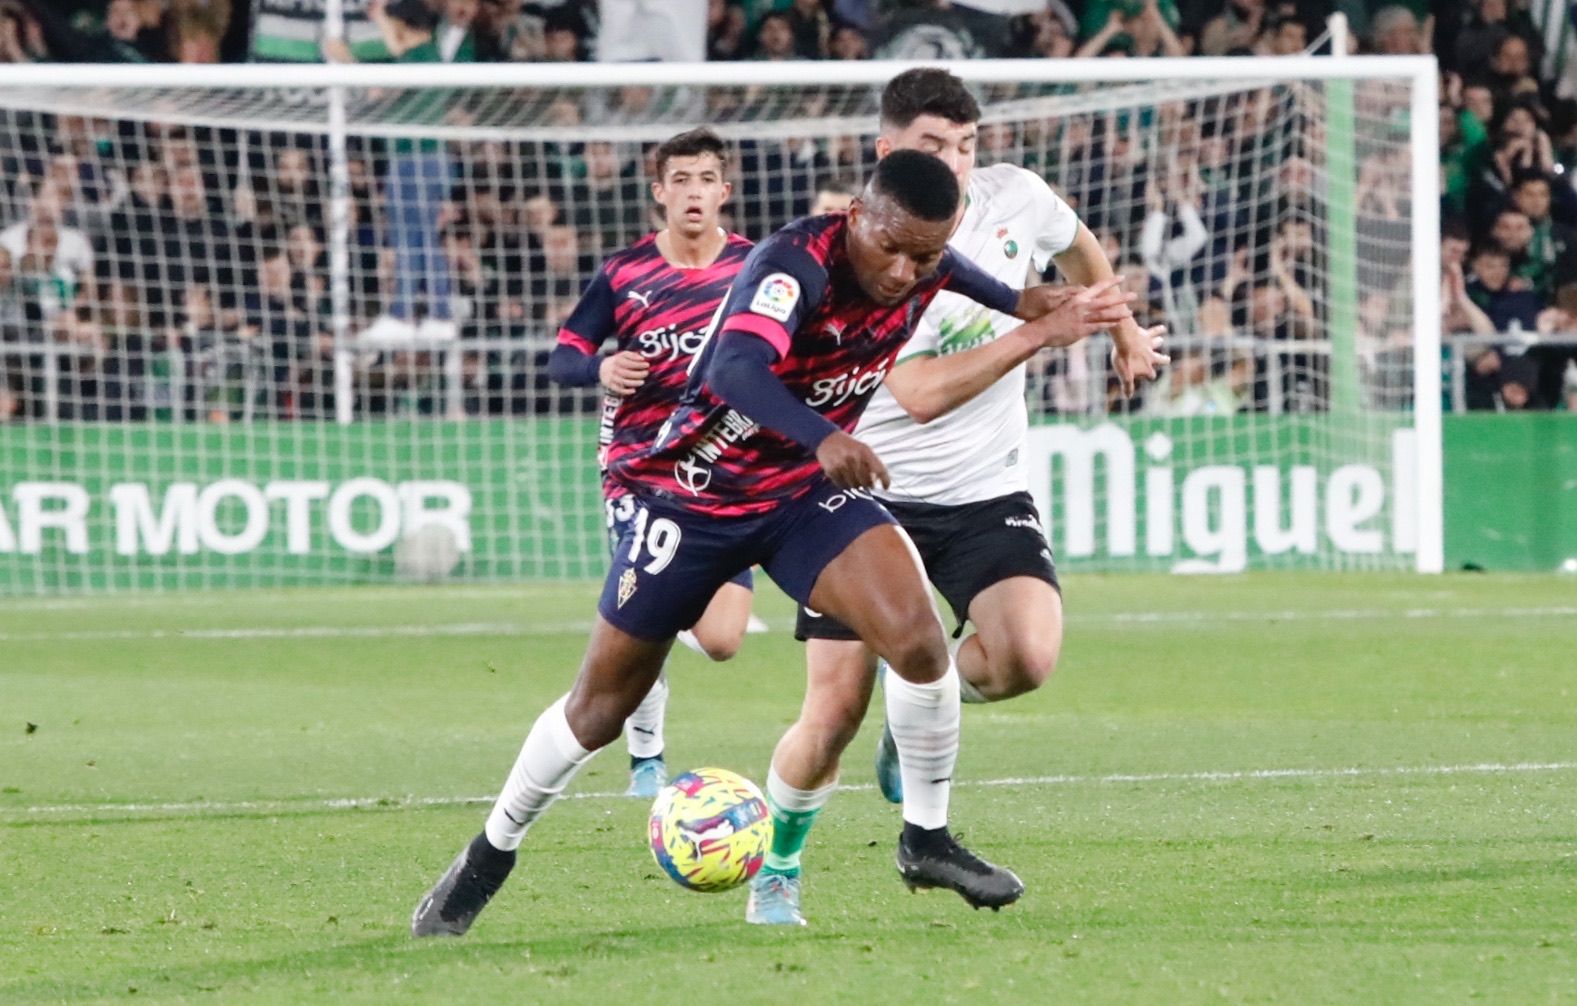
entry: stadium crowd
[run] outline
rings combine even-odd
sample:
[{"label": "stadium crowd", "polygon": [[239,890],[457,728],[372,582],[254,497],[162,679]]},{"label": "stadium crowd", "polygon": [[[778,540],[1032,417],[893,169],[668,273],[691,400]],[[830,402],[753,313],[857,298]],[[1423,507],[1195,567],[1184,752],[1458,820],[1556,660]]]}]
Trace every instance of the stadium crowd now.
[{"label": "stadium crowd", "polygon": [[[0,106],[0,419],[332,417],[336,336],[328,267],[328,154],[321,134],[263,133],[197,121],[142,122]],[[985,126],[980,160],[1009,160],[1043,172],[1106,243],[1148,321],[1165,320],[1182,338],[1172,371],[1134,407],[1102,394],[1098,359],[1048,354],[1034,387],[1048,413],[1135,407],[1162,415],[1327,408],[1330,325],[1352,317],[1372,406],[1405,404],[1409,390],[1408,173],[1405,138],[1361,149],[1356,212],[1362,295],[1351,313],[1333,317],[1325,216],[1309,206],[1320,169],[1320,138],[1296,93],[1270,88],[1219,99],[1162,104],[1143,116],[1088,114]],[[351,138],[349,335],[361,334],[354,369],[360,414],[515,414],[584,405],[547,386],[541,356],[601,256],[660,223],[649,208],[641,143]],[[1442,313],[1453,360],[1463,360],[1447,403],[1475,409],[1577,409],[1577,116],[1577,41],[1559,3],[1486,0],[1438,4],[1342,2],[1363,53],[1436,53],[1441,63]],[[1266,0],[1050,0],[1030,14],[999,15],[1000,0],[721,0],[663,5],[678,22],[641,43],[618,37],[594,0],[387,0],[368,8],[371,44],[324,43],[325,60],[564,61],[596,58],[600,45],[698,45],[714,60],[1295,54],[1319,43],[1331,4]],[[0,0],[0,61],[212,62],[248,58],[260,20],[236,0]],[[794,216],[845,200],[871,163],[868,136],[740,140],[732,225],[755,239]],[[613,126],[677,118],[652,88],[630,88],[580,101],[559,97],[541,113],[543,124]],[[367,114],[391,122],[467,122],[416,94],[368,99]],[[798,115],[869,111],[867,93],[807,97]],[[697,120],[749,116],[750,95],[715,93],[696,109]],[[459,338],[458,366],[444,366],[410,337]],[[1165,159],[1141,152],[1142,129],[1171,151]],[[1405,97],[1379,95],[1374,115],[1405,109]],[[603,0],[609,12],[642,0]]]}]

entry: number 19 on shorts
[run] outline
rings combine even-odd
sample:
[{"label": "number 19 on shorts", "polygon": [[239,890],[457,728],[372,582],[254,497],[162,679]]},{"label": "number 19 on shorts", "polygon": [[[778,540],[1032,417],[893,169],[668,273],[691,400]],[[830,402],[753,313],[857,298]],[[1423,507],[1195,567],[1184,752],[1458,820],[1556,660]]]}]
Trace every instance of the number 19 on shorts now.
[{"label": "number 19 on shorts", "polygon": [[651,558],[643,568],[644,572],[655,575],[667,567],[676,555],[682,536],[681,528],[673,521],[667,518],[651,519],[648,509],[642,506],[636,516],[635,531],[627,560],[633,564],[641,562],[643,549]]}]

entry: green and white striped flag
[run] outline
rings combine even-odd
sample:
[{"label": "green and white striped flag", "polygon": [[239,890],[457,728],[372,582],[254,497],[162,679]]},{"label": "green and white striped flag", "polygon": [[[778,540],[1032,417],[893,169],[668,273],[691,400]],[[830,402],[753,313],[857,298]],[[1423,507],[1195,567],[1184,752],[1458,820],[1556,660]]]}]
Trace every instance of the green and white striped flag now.
[{"label": "green and white striped flag", "polygon": [[[325,23],[325,0],[252,0],[252,36],[250,60],[254,62],[321,62]],[[378,28],[366,15],[368,0],[342,0],[345,39],[356,59],[361,62],[387,61],[390,57]]]},{"label": "green and white striped flag", "polygon": [[1543,40],[1544,56],[1539,75],[1542,80],[1555,82],[1557,92],[1567,97],[1577,97],[1577,33],[1573,30],[1577,21],[1577,4],[1569,0],[1531,0],[1529,13]]}]

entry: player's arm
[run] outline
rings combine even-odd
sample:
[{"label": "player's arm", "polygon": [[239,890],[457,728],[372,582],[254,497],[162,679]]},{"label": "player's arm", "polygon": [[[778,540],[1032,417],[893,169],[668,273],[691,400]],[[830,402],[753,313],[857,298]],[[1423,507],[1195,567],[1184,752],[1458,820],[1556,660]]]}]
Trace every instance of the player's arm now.
[{"label": "player's arm", "polygon": [[800,250],[791,247],[776,249],[765,243],[754,252],[731,289],[717,328],[717,343],[706,363],[705,381],[711,392],[727,405],[759,425],[797,443],[817,458],[829,478],[838,486],[867,488],[889,484],[888,473],[873,451],[791,393],[770,367],[788,351],[796,327],[813,312],[825,291],[825,269]]},{"label": "player's arm", "polygon": [[600,356],[600,347],[617,328],[614,312],[615,298],[605,271],[599,270],[559,332],[556,345],[549,358],[548,375],[554,383],[574,387],[590,387],[600,384],[613,394],[623,397],[630,394],[643,383],[649,368],[648,362],[637,353],[626,351]]},{"label": "player's arm", "polygon": [[[1154,380],[1159,366],[1169,362],[1169,358],[1158,351],[1158,340],[1164,333],[1164,329],[1143,330],[1131,316],[1111,329],[1114,344],[1113,364],[1125,396],[1132,396],[1140,379]],[[1072,282],[1087,286],[1109,279],[1116,274],[1098,240],[1086,225],[1079,223],[1077,236],[1069,247],[1053,256],[1060,272]]]},{"label": "player's arm", "polygon": [[959,353],[943,356],[935,350],[939,342],[933,327],[924,319],[902,358],[883,382],[900,406],[918,423],[928,423],[971,400],[1044,348],[1070,345],[1129,316],[1128,301],[1115,278],[1089,288],[1060,288],[1058,307],[1038,320],[1015,327],[997,339]]}]

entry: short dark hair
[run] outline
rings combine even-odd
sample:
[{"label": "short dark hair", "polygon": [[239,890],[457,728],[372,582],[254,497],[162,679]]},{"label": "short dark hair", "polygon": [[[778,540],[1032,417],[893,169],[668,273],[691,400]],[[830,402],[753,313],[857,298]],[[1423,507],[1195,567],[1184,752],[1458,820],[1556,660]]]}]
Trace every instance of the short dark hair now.
[{"label": "short dark hair", "polygon": [[1527,184],[1538,182],[1550,186],[1550,179],[1545,173],[1535,168],[1519,169],[1513,176],[1511,184],[1512,191],[1519,190]]},{"label": "short dark hair", "polygon": [[817,188],[818,193],[828,193],[837,195],[852,196],[857,194],[857,185],[844,176],[829,176],[822,179]]},{"label": "short dark hair", "polygon": [[935,156],[914,150],[897,150],[880,160],[867,189],[868,194],[889,198],[910,215],[929,222],[950,221],[957,211],[961,196],[957,179],[945,163]]},{"label": "short dark hair", "polygon": [[1504,246],[1492,240],[1486,240],[1473,248],[1469,256],[1470,260],[1485,256],[1496,257],[1508,260],[1512,257],[1510,252]]},{"label": "short dark hair", "polygon": [[385,7],[386,15],[403,22],[415,30],[429,31],[435,28],[439,19],[422,0],[394,0]]},{"label": "short dark hair", "polygon": [[880,120],[883,127],[906,128],[922,115],[934,115],[955,123],[977,123],[981,116],[979,104],[963,82],[951,72],[941,68],[922,67],[905,71],[889,81],[883,90],[880,103]]},{"label": "short dark hair", "polygon": [[668,162],[675,157],[691,157],[712,153],[719,161],[721,166],[726,169],[728,162],[728,148],[724,141],[709,128],[699,127],[671,137],[658,146],[654,154],[654,167],[658,181],[663,179]]}]

